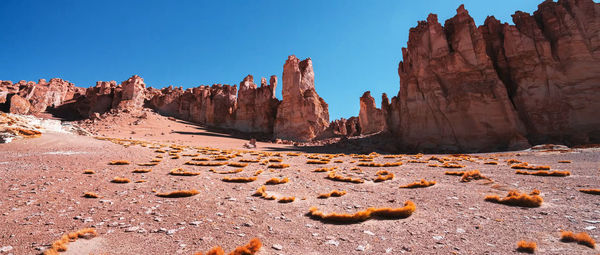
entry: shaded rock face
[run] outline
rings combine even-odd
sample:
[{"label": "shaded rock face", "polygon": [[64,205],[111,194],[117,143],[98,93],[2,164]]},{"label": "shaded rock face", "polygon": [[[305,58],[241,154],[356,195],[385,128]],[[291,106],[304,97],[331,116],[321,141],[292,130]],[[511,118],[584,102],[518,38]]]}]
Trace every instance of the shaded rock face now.
[{"label": "shaded rock face", "polygon": [[600,140],[600,120],[595,112],[599,109],[600,83],[600,5],[590,0],[561,0],[557,2],[544,1],[533,15],[517,11],[513,16],[514,25],[503,24],[491,16],[478,28],[462,5],[457,11],[457,15],[447,21],[442,28],[434,14],[410,31],[408,46],[403,51],[404,61],[399,64],[401,87],[398,96],[393,98],[391,104],[382,107],[386,121],[391,131],[399,137],[399,144],[402,149],[423,150],[479,151],[524,148],[529,142],[536,144],[552,142],[569,144],[596,143]]},{"label": "shaded rock face", "polygon": [[[370,91],[366,91],[360,99],[360,105],[359,120],[361,132],[364,135],[376,133],[387,130],[387,123],[382,109],[377,108],[374,98],[371,96]],[[382,102],[382,107],[387,104]],[[385,100],[387,100],[387,95],[386,97],[384,93]]]},{"label": "shaded rock face", "polygon": [[361,129],[358,117],[352,117],[348,119],[342,118],[331,122],[328,127],[318,138],[320,139],[324,139],[336,137],[350,137],[357,136],[361,134]]},{"label": "shaded rock face", "polygon": [[270,83],[267,85],[265,77],[261,79],[261,86],[259,87],[255,84],[251,75],[249,75],[240,83],[237,102],[238,106],[235,113],[235,129],[244,132],[269,133],[273,133],[273,128],[275,120],[277,109],[279,102],[275,97],[275,92],[277,84],[277,76],[271,76]]},{"label": "shaded rock face", "polygon": [[134,75],[127,80],[121,83],[121,86],[116,87],[114,93],[113,104],[112,108],[113,108],[119,111],[124,111],[137,112],[141,111],[144,105],[145,95],[145,89],[146,87],[144,81],[140,76]]},{"label": "shaded rock face", "polygon": [[419,22],[418,26],[410,30],[408,48],[403,50],[404,61],[400,63],[398,71],[401,82],[401,88],[391,114],[399,117],[392,117],[392,124],[398,120],[399,124],[389,127],[400,139],[401,148],[412,150],[474,151],[487,150],[517,149],[527,147],[528,143],[524,136],[525,130],[509,98],[506,88],[498,76],[491,61],[486,52],[486,44],[482,35],[462,5],[457,11],[457,15],[446,22],[443,28],[435,15],[430,15],[426,21]]},{"label": "shaded rock face", "polygon": [[328,127],[329,123],[328,105],[323,99],[319,97],[314,88],[314,72],[312,66],[312,62],[310,58],[301,61],[293,55],[288,57],[288,59],[284,65],[282,78],[283,82],[282,93],[283,99],[278,108],[274,128],[274,137],[276,138],[299,141],[309,141],[316,137]]},{"label": "shaded rock face", "polygon": [[590,0],[562,0],[557,2],[547,1],[539,5],[538,10],[532,15],[522,12],[517,12],[512,16],[515,26],[503,23],[490,16],[479,29],[485,38],[488,54],[494,62],[498,75],[506,86],[513,103],[526,127],[529,140],[534,144],[545,143],[564,143],[569,144],[596,143],[600,142],[600,119],[597,112],[600,108],[600,62],[600,5]]},{"label": "shaded rock face", "polygon": [[92,114],[97,113],[101,114],[106,112],[112,109],[115,89],[116,89],[117,85],[115,81],[103,82],[105,81],[98,81],[94,87],[87,88],[85,93],[85,97],[81,98],[77,103],[76,107],[79,114],[85,118],[89,118]]}]

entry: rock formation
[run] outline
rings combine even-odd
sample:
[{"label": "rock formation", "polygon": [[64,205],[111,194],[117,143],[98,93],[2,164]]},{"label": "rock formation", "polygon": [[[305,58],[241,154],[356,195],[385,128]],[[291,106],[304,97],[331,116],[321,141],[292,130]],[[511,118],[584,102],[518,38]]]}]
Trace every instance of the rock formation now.
[{"label": "rock formation", "polygon": [[145,97],[145,91],[146,87],[144,81],[140,76],[134,75],[127,80],[122,82],[121,86],[116,87],[114,93],[113,104],[112,108],[116,109],[118,111],[126,111],[137,112],[141,111],[144,105]]},{"label": "rock formation", "polygon": [[348,137],[357,136],[361,134],[361,128],[358,117],[352,117],[348,119],[342,118],[331,122],[326,130],[322,132],[318,139],[323,139],[337,137]]},{"label": "rock formation", "polygon": [[479,29],[487,42],[487,53],[494,62],[498,75],[506,86],[513,103],[527,129],[528,137],[532,143],[556,143],[579,144],[600,141],[600,119],[597,112],[600,108],[600,62],[600,5],[590,0],[562,0],[557,2],[546,1],[539,5],[538,10],[532,15],[522,12],[516,12],[513,16],[514,25],[502,24],[493,17],[489,17]]},{"label": "rock formation", "polygon": [[249,74],[240,84],[237,103],[238,105],[235,115],[235,129],[244,132],[268,133],[267,134],[273,133],[273,129],[279,101],[275,96],[275,92],[277,84],[277,76],[271,76],[268,86],[265,78],[261,78],[261,85],[259,88],[253,81],[253,77]]},{"label": "rock formation", "polygon": [[310,58],[301,61],[293,55],[288,57],[288,59],[284,65],[282,78],[283,82],[282,93],[283,99],[278,108],[274,128],[274,137],[284,139],[299,141],[309,141],[316,137],[328,127],[329,123],[328,105],[323,99],[319,97],[314,88],[314,74],[312,66],[312,62]]},{"label": "rock formation", "polygon": [[[9,104],[9,111],[13,113],[24,114],[35,114],[43,112],[49,107],[54,108],[62,105],[68,101],[72,100],[80,96],[84,93],[84,89],[76,87],[71,83],[55,77],[48,82],[42,78],[36,83],[32,81],[21,81],[15,84],[9,81],[0,81],[0,104]],[[16,103],[10,102],[12,97]],[[23,100],[27,101],[28,108],[25,103]],[[17,108],[19,112],[15,112]],[[15,111],[10,110],[15,108]],[[13,108],[12,105],[16,106]]]},{"label": "rock formation", "polygon": [[400,92],[390,105],[381,106],[390,130],[400,138],[398,142],[401,148],[412,150],[478,151],[487,150],[516,149],[528,146],[528,141],[535,144],[550,142],[572,144],[596,142],[600,140],[600,118],[595,117],[600,104],[597,99],[600,94],[600,5],[590,0],[562,0],[555,2],[548,0],[541,4],[533,16],[519,11],[513,17],[515,25],[502,24],[493,17],[489,17],[483,26],[477,27],[463,6],[459,7],[456,16],[448,20],[443,27],[437,22],[437,16],[432,14],[415,28],[411,29],[407,48],[403,49],[403,59],[398,70],[401,82]]},{"label": "rock formation", "polygon": [[[370,91],[366,91],[360,99],[360,105],[359,120],[361,132],[364,135],[376,133],[387,130],[387,125],[383,110],[376,107],[375,99],[371,96]],[[387,100],[387,95],[386,97],[384,93],[384,100]],[[382,107],[383,105],[386,103],[382,103]]]}]

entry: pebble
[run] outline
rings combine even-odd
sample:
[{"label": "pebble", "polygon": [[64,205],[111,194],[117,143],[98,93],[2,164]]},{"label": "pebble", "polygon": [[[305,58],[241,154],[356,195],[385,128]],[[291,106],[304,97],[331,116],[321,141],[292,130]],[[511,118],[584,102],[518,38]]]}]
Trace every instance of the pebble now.
[{"label": "pebble", "polygon": [[362,245],[360,245],[354,250],[359,251],[365,251],[366,247]]},{"label": "pebble", "polygon": [[172,229],[165,232],[167,233],[165,234],[170,235],[172,235],[178,230]]},{"label": "pebble", "polygon": [[337,247],[339,245],[339,241],[331,240],[329,240],[325,243],[328,244],[333,245]]},{"label": "pebble", "polygon": [[439,241],[443,239],[445,237],[441,236],[433,236],[433,239],[437,241]]},{"label": "pebble", "polygon": [[590,231],[588,230],[593,230],[597,228],[594,226],[588,226],[583,229]]},{"label": "pebble", "polygon": [[199,221],[193,221],[188,224],[192,225],[197,226],[201,224],[203,222]]},{"label": "pebble", "polygon": [[283,246],[279,244],[273,244],[272,247],[273,249],[278,250],[282,250],[283,248]]},{"label": "pebble", "polygon": [[461,228],[457,228],[456,231],[456,232],[461,234],[467,232],[465,230]]},{"label": "pebble", "polygon": [[7,252],[13,250],[13,247],[9,245],[10,246],[4,246],[0,248],[0,252]]},{"label": "pebble", "polygon": [[373,232],[366,230],[362,232],[368,235],[374,236],[375,234]]},{"label": "pebble", "polygon": [[138,231],[139,227],[137,226],[132,226],[134,227],[130,227],[125,230],[125,232],[133,232]]}]

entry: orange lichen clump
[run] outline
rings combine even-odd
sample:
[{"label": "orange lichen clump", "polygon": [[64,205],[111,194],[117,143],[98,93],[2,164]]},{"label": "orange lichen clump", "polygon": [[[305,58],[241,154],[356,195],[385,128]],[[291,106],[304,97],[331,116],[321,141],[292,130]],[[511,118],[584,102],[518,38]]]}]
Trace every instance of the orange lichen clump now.
[{"label": "orange lichen clump", "polygon": [[325,222],[344,223],[356,223],[365,221],[373,217],[382,218],[388,218],[395,219],[406,218],[410,216],[416,209],[415,204],[411,201],[405,201],[404,207],[396,208],[369,208],[365,210],[357,212],[353,214],[345,214],[332,213],[326,214],[320,211],[319,211],[317,207],[311,207],[307,215],[311,217]]},{"label": "orange lichen clump", "polygon": [[275,196],[269,195],[266,192],[266,186],[262,185],[264,186],[259,187],[255,193],[252,195],[257,196],[258,196],[268,200],[275,200],[276,198]]},{"label": "orange lichen clump", "polygon": [[224,171],[217,171],[214,169],[209,169],[209,171],[214,173],[221,174],[230,174],[242,172],[244,170],[241,168],[237,169]]},{"label": "orange lichen clump", "polygon": [[193,176],[200,175],[200,172],[193,172],[187,171],[182,168],[178,168],[170,170],[169,174],[171,175],[182,176]]},{"label": "orange lichen clump", "polygon": [[445,173],[443,174],[447,175],[462,176],[467,172],[465,171],[445,171]]},{"label": "orange lichen clump", "polygon": [[338,168],[339,167],[333,167],[329,168],[318,168],[312,171],[315,172],[327,172],[332,171]]},{"label": "orange lichen clump", "polygon": [[268,182],[264,183],[268,185],[272,185],[283,184],[289,182],[289,179],[286,177],[281,179],[276,178],[272,178],[266,181]]},{"label": "orange lichen clump", "polygon": [[95,174],[95,171],[90,169],[87,169],[82,173],[87,174]]},{"label": "orange lichen clump", "polygon": [[446,162],[444,163],[443,163],[442,167],[447,168],[463,168],[466,166],[462,165],[461,165],[455,162]]},{"label": "orange lichen clump", "polygon": [[[262,245],[262,244],[258,238],[253,238],[249,243],[243,246],[240,246],[235,249],[231,252],[230,251],[229,255],[251,255],[255,254],[261,249]],[[208,255],[224,255],[225,251],[220,246],[216,246],[212,248],[205,254]],[[198,252],[193,255],[203,255],[203,253],[199,252]]]},{"label": "orange lichen clump", "polygon": [[136,169],[131,172],[133,173],[147,173],[153,171],[150,169]]},{"label": "orange lichen clump", "polygon": [[339,175],[334,171],[331,171],[326,178],[331,180],[344,182],[359,183],[364,183],[364,180],[355,178],[347,177],[346,177]]},{"label": "orange lichen clump", "polygon": [[236,162],[232,162],[228,164],[228,166],[235,167],[244,167],[248,166],[248,163],[240,163]]},{"label": "orange lichen clump", "polygon": [[468,171],[463,174],[460,181],[463,182],[469,182],[473,180],[479,180],[483,179],[487,180],[491,180],[491,179],[487,177],[482,175],[479,170],[471,170],[473,171]]},{"label": "orange lichen clump", "polygon": [[227,182],[241,183],[245,183],[252,182],[257,180],[257,177],[226,177],[222,179],[222,181]]},{"label": "orange lichen clump", "polygon": [[484,162],[484,164],[489,165],[498,165],[498,162],[494,161],[487,161],[489,162]]},{"label": "orange lichen clump", "polygon": [[276,168],[280,169],[290,167],[290,165],[286,164],[270,164],[269,163],[268,168]]},{"label": "orange lichen clump", "polygon": [[490,195],[486,196],[484,200],[490,202],[508,205],[510,206],[531,207],[539,207],[543,202],[543,197],[539,196],[540,192],[539,190],[534,190],[528,195],[523,193],[522,194],[515,190],[510,191],[506,197],[502,198],[496,195]]},{"label": "orange lichen clump", "polygon": [[367,163],[364,162],[362,163],[357,164],[357,166],[372,167],[393,167],[400,166],[404,163],[400,162],[386,163],[375,163],[371,162]]},{"label": "orange lichen clump", "polygon": [[561,177],[570,176],[571,173],[568,171],[549,171],[543,170],[532,172],[520,170],[516,170],[516,174],[526,175],[545,176],[552,176]]},{"label": "orange lichen clump", "polygon": [[293,197],[283,197],[278,200],[279,203],[290,203],[294,201],[295,201],[295,197],[291,196]]},{"label": "orange lichen clump", "polygon": [[226,162],[195,162],[189,161],[184,163],[187,165],[204,166],[221,166],[229,164]]},{"label": "orange lichen clump", "polygon": [[129,165],[130,163],[129,161],[125,160],[115,160],[110,162],[109,161],[109,165]]},{"label": "orange lichen clump", "polygon": [[141,166],[154,166],[158,165],[158,162],[152,162],[150,163],[139,163],[136,165]]},{"label": "orange lichen clump", "polygon": [[73,242],[80,238],[90,239],[98,235],[94,228],[85,228],[80,230],[66,234],[62,235],[60,239],[52,243],[51,247],[45,251],[44,251],[43,255],[56,255],[60,253],[58,252],[63,252],[67,251],[68,247],[67,246],[69,242]]},{"label": "orange lichen clump", "polygon": [[376,176],[378,176],[372,181],[377,182],[381,182],[389,180],[391,180],[394,178],[394,174],[388,171],[384,170],[379,170],[381,171],[376,172]]},{"label": "orange lichen clump", "polygon": [[127,183],[131,182],[131,180],[127,178],[121,177],[114,177],[112,181],[111,179],[111,182],[116,183]]},{"label": "orange lichen clump", "polygon": [[516,164],[511,166],[511,168],[515,169],[519,169],[536,170],[550,170],[550,166],[534,166],[530,165],[526,162],[521,162],[523,163]]},{"label": "orange lichen clump", "polygon": [[537,248],[537,244],[534,242],[530,242],[523,240],[522,240],[517,243],[517,251],[521,252],[530,253],[534,253]]},{"label": "orange lichen clump", "polygon": [[427,181],[424,179],[422,179],[418,182],[416,182],[409,184],[401,186],[399,187],[401,188],[423,188],[435,185],[436,183],[436,181]]},{"label": "orange lichen clump", "polygon": [[166,193],[157,193],[156,195],[160,197],[173,198],[188,197],[196,195],[200,193],[200,192],[194,189],[190,190],[179,190]]},{"label": "orange lichen clump", "polygon": [[319,194],[318,197],[318,198],[323,199],[331,197],[340,197],[348,193],[346,191],[342,191],[334,190],[328,193]]},{"label": "orange lichen clump", "polygon": [[595,240],[588,235],[587,233],[583,232],[582,232],[575,234],[573,232],[569,231],[561,231],[561,239],[559,239],[563,242],[577,242],[578,244],[585,245],[593,249],[595,248]]},{"label": "orange lichen clump", "polygon": [[91,192],[85,192],[83,196],[83,197],[88,198],[99,198],[99,195],[95,194],[97,193]]},{"label": "orange lichen clump", "polygon": [[331,161],[327,160],[317,159],[319,160],[309,160],[305,163],[310,164],[327,164]]},{"label": "orange lichen clump", "polygon": [[600,195],[600,189],[579,189],[579,191],[587,194]]}]

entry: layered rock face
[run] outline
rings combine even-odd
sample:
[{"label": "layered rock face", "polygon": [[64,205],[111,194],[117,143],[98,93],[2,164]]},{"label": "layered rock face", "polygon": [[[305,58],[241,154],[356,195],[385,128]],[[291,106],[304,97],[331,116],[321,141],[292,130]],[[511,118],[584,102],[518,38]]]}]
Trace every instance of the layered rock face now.
[{"label": "layered rock face", "polygon": [[[53,108],[61,105],[82,95],[85,89],[76,87],[71,83],[55,77],[48,82],[44,79],[40,79],[38,83],[22,81],[14,84],[9,81],[0,81],[0,104],[10,104],[9,112],[20,114],[34,114],[44,112],[49,107]],[[14,108],[12,106],[11,98],[15,98]],[[28,107],[24,106],[28,103]],[[15,107],[19,105],[22,107]],[[14,111],[10,109],[16,109]]]},{"label": "layered rock face", "polygon": [[240,83],[238,95],[238,106],[235,115],[235,129],[244,132],[269,133],[273,133],[273,129],[279,101],[275,96],[275,92],[277,85],[277,76],[271,76],[269,85],[264,77],[261,80],[261,86],[259,87],[255,84],[251,75],[249,75]]},{"label": "layered rock face", "polygon": [[533,16],[519,11],[513,17],[515,25],[502,24],[493,17],[489,17],[483,26],[477,27],[462,5],[457,11],[457,15],[447,21],[443,27],[437,22],[437,16],[432,15],[411,30],[407,48],[403,50],[404,61],[400,63],[398,70],[401,82],[400,91],[389,106],[381,106],[388,126],[400,139],[399,143],[401,148],[412,150],[428,150],[475,151],[489,150],[518,149],[528,145],[528,141],[534,144],[553,142],[571,144],[600,142],[600,121],[596,112],[600,107],[597,99],[600,95],[600,5],[590,0],[560,0],[556,2],[548,0],[541,4]]},{"label": "layered rock face", "polygon": [[403,57],[404,61],[400,63],[398,71],[401,82],[401,88],[392,114],[399,114],[399,125],[389,128],[400,137],[402,147],[411,150],[430,150],[469,151],[524,148],[528,145],[525,135],[525,131],[508,96],[507,90],[495,71],[492,61],[487,55],[485,40],[462,5],[457,11],[457,15],[447,21],[443,28],[434,14],[430,15],[426,22],[419,22],[418,26],[410,30],[408,45],[408,49],[403,49]]},{"label": "layered rock face", "polygon": [[[366,91],[360,99],[360,104],[359,121],[360,125],[361,133],[366,135],[376,133],[387,130],[387,122],[384,115],[384,111],[376,107],[375,99],[371,96],[370,91]],[[386,97],[384,93],[384,100],[387,100],[387,95]],[[382,102],[382,106],[386,104]]]},{"label": "layered rock face", "polygon": [[119,111],[126,111],[137,112],[141,111],[144,105],[145,98],[145,92],[146,86],[143,79],[135,74],[127,80],[122,82],[121,86],[116,87],[114,93],[113,106],[111,107]]},{"label": "layered rock face", "polygon": [[327,128],[329,124],[328,106],[323,99],[319,97],[314,88],[314,72],[312,66],[312,62],[310,58],[301,61],[293,55],[284,63],[282,93],[283,99],[278,108],[274,128],[274,137],[277,138],[299,141],[309,141],[317,136]]},{"label": "layered rock face", "polygon": [[479,29],[487,42],[487,53],[494,62],[499,76],[506,86],[513,103],[527,129],[528,137],[532,143],[565,143],[569,144],[596,143],[600,140],[600,119],[597,112],[600,108],[600,62],[600,5],[590,0],[562,0],[557,2],[547,1],[539,5],[538,10],[532,15],[520,11],[513,15],[514,26],[501,23],[493,17],[489,17]]}]

